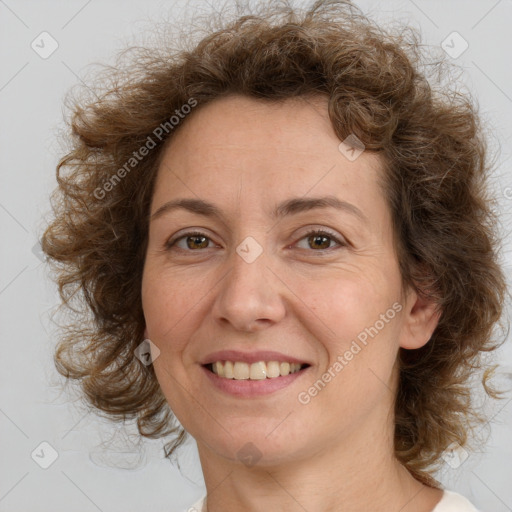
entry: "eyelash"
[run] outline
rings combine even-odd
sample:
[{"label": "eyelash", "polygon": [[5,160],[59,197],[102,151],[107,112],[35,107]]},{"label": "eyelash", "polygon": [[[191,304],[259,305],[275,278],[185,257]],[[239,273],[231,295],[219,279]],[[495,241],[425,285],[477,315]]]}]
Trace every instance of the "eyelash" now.
[{"label": "eyelash", "polygon": [[[341,247],[345,247],[349,245],[340,239],[332,233],[326,230],[322,229],[312,229],[303,235],[299,240],[299,241],[312,236],[324,236],[332,240],[337,243]],[[184,234],[172,241],[166,242],[165,248],[168,250],[172,249],[174,245],[181,240],[191,237],[203,237],[209,240],[212,240],[205,234],[198,231],[190,232]],[[313,250],[313,252],[319,253],[321,254],[331,250],[334,248],[329,248],[327,249],[322,249],[317,251]],[[187,252],[197,252],[193,250],[177,248],[180,250]],[[201,249],[196,250],[201,252]]]}]

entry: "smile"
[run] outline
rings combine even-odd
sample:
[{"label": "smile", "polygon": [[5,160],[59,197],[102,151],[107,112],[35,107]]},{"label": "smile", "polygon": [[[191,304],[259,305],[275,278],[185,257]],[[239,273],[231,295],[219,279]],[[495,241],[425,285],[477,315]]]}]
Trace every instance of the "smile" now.
[{"label": "smile", "polygon": [[227,379],[244,380],[259,380],[272,379],[289,375],[297,372],[310,365],[305,364],[273,361],[260,361],[252,363],[248,363],[240,361],[217,361],[205,366],[219,377]]}]

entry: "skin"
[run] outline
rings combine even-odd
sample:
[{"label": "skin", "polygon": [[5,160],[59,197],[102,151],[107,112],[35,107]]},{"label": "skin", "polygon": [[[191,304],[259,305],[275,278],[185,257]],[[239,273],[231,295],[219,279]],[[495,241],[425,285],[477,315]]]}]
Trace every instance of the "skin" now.
[{"label": "skin", "polygon": [[[174,414],[196,440],[208,494],[208,511],[246,510],[431,512],[443,493],[417,482],[393,455],[393,408],[398,376],[396,362],[399,347],[414,349],[427,343],[439,319],[434,307],[410,289],[402,293],[399,268],[392,242],[391,214],[376,180],[382,171],[379,157],[367,151],[351,162],[337,149],[340,143],[329,121],[326,98],[295,99],[276,104],[235,95],[213,101],[191,113],[164,150],[152,198],[151,215],[167,202],[179,198],[199,198],[213,203],[224,213],[221,220],[182,210],[167,211],[151,219],[142,287],[146,334],[161,351],[153,363],[157,378]],[[308,371],[286,388],[264,397],[240,398],[224,394],[210,383],[199,363],[210,352],[227,349],[278,351],[312,363]],[[332,366],[364,329],[371,326],[397,302],[401,309],[307,405],[297,399]],[[275,220],[269,214],[278,203],[293,197],[321,197],[329,194],[351,203],[363,212],[367,223],[347,212],[331,208],[310,210]],[[235,250],[247,236],[253,237],[264,251],[254,262],[248,264]],[[236,453],[250,441],[261,458],[247,467]],[[324,245],[305,235],[310,228],[329,229],[342,244],[330,238]],[[166,242],[198,229],[208,240],[181,239],[176,246],[166,248]]]}]

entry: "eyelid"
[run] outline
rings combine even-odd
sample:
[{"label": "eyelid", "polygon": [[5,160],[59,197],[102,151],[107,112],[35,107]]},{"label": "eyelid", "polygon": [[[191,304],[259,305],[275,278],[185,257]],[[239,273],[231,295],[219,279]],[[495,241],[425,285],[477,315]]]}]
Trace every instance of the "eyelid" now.
[{"label": "eyelid", "polygon": [[[340,247],[347,247],[352,244],[344,237],[333,231],[329,228],[323,227],[310,227],[305,229],[292,244],[291,244],[286,247],[291,247],[300,241],[308,237],[316,235],[325,235],[332,239]],[[189,228],[191,229],[175,235],[166,241],[164,245],[164,249],[171,249],[178,242],[183,239],[196,236],[199,237],[201,236],[206,238],[213,243],[216,243],[210,235],[205,230],[205,228]],[[311,249],[310,252],[323,253],[332,251],[335,247],[316,251]],[[201,248],[197,251],[182,249],[185,252],[202,252]]]},{"label": "eyelid", "polygon": [[[307,237],[315,236],[327,236],[337,243],[339,247],[347,247],[351,244],[345,237],[330,229],[331,228],[319,227],[310,227],[303,233],[299,236],[297,242],[294,242],[294,244],[298,242]],[[322,253],[330,252],[336,248],[334,247],[322,250],[315,251],[311,250],[311,252]]]},{"label": "eyelid", "polygon": [[[169,249],[173,246],[179,241],[184,238],[196,236],[203,236],[213,242],[213,237],[208,234],[204,228],[189,228],[187,231],[179,232],[168,239],[166,241],[163,246],[167,249]],[[192,252],[191,250],[187,252]]]}]

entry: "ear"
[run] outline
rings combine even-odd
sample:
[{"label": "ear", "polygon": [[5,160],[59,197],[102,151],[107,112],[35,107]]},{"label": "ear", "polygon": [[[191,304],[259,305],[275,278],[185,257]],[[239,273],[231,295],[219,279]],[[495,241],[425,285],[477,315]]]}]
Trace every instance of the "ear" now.
[{"label": "ear", "polygon": [[149,337],[147,327],[146,327],[144,331],[144,339],[148,339]]},{"label": "ear", "polygon": [[410,287],[409,291],[403,312],[403,324],[399,346],[405,349],[417,349],[427,344],[437,326],[442,313],[433,299],[426,298],[420,295]]}]

